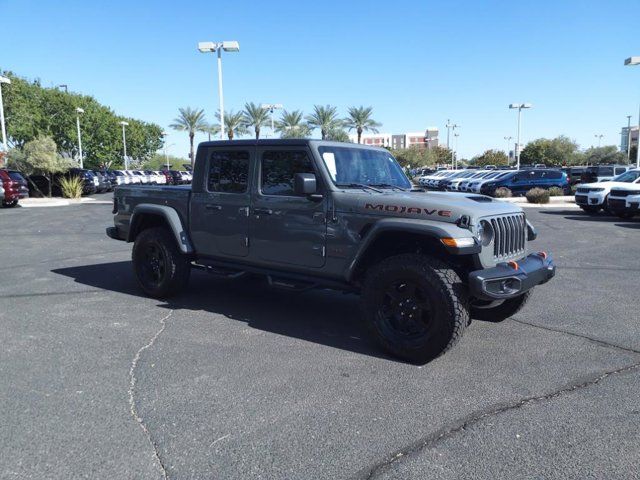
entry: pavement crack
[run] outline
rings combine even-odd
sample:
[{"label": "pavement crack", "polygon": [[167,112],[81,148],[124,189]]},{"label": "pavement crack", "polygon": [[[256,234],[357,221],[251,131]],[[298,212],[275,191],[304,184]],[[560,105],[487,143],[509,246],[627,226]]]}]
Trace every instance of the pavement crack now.
[{"label": "pavement crack", "polygon": [[418,454],[423,451],[434,446],[441,441],[457,434],[488,418],[529,405],[536,404],[551,400],[572,392],[593,386],[610,376],[629,372],[640,368],[640,361],[633,364],[604,372],[588,379],[574,383],[549,393],[524,398],[511,403],[493,406],[471,414],[436,432],[426,436],[413,443],[408,445],[392,454],[384,460],[360,471],[352,478],[370,480],[376,478],[388,467],[402,459]]},{"label": "pavement crack", "polygon": [[551,327],[539,325],[514,318],[512,316],[511,321],[524,325],[556,333],[560,333],[579,338],[584,339],[602,346],[616,349],[637,354],[640,354],[640,350],[622,346],[585,335],[564,330],[558,329]]},{"label": "pavement crack", "polygon": [[142,353],[153,346],[158,337],[163,333],[167,325],[167,320],[174,314],[172,310],[160,320],[161,327],[152,337],[149,342],[140,348],[136,353],[132,361],[129,373],[129,379],[130,379],[128,392],[129,398],[130,413],[132,417],[141,428],[154,452],[154,455],[158,463],[163,479],[168,480],[168,475],[165,466],[160,456],[158,447],[153,440],[149,431],[143,419],[139,414],[135,398],[135,389],[137,381],[136,376],[136,369]]}]

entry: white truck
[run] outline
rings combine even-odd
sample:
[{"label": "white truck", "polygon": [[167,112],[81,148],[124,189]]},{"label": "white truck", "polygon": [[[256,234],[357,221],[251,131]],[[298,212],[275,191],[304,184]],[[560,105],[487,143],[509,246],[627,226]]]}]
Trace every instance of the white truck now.
[{"label": "white truck", "polygon": [[603,209],[609,209],[609,205],[607,201],[611,191],[614,189],[624,189],[628,186],[636,184],[640,189],[640,169],[633,169],[625,172],[609,181],[603,181],[595,183],[582,184],[578,186],[575,196],[575,203],[584,211],[588,213],[596,213]]},{"label": "white truck", "polygon": [[616,187],[611,189],[608,199],[608,208],[611,213],[623,219],[628,219],[640,214],[640,178],[634,183]]}]

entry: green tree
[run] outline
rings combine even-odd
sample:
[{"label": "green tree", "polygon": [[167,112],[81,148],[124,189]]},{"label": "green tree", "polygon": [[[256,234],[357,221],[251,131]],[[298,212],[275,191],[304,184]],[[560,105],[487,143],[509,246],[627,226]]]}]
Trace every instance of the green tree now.
[{"label": "green tree", "polygon": [[349,143],[350,141],[348,133],[344,129],[337,127],[339,128],[334,128],[328,131],[326,135],[326,139],[332,141]]},{"label": "green tree", "polygon": [[470,164],[477,166],[485,166],[490,165],[501,166],[505,166],[509,164],[509,160],[507,155],[502,151],[490,149],[483,153],[471,159]]},{"label": "green tree", "polygon": [[342,121],[338,118],[337,109],[336,107],[328,105],[324,106],[318,105],[314,105],[314,112],[306,116],[306,120],[310,129],[320,129],[322,139],[327,139],[329,132],[335,131],[342,128]]},{"label": "green tree", "polygon": [[[78,142],[76,124],[76,107],[84,108],[84,114],[80,114],[84,160],[85,165],[91,168],[122,162],[122,137],[119,122],[125,119],[116,115],[111,109],[101,104],[91,97],[71,92],[67,93],[53,88],[43,88],[38,81],[28,81],[8,72],[2,73],[11,78],[12,84],[3,87],[9,144],[16,147],[22,147],[25,143],[42,135],[50,136],[57,145],[58,151],[64,156],[78,158]],[[134,119],[126,119],[129,123],[127,134],[127,151],[133,158],[145,159],[162,145],[161,129],[158,125]]]},{"label": "green tree", "polygon": [[145,170],[152,170],[156,171],[166,169],[167,162],[172,169],[184,170],[183,169],[184,164],[188,164],[189,160],[178,156],[170,155],[165,156],[164,154],[156,153],[145,160],[142,164],[142,168]]},{"label": "green tree", "polygon": [[612,146],[592,147],[586,150],[583,155],[584,162],[591,165],[604,164],[627,164],[626,152],[620,152],[616,146],[610,145]]},{"label": "green tree", "polygon": [[180,114],[169,127],[179,131],[187,131],[189,136],[190,146],[190,160],[192,167],[194,163],[194,137],[197,132],[207,132],[209,125],[205,118],[204,109],[193,109],[189,107],[184,108],[180,108],[179,111]]},{"label": "green tree", "polygon": [[245,128],[253,128],[255,134],[255,138],[259,140],[260,131],[263,126],[267,125],[270,120],[269,111],[252,102],[245,103],[243,114],[244,114],[244,119],[243,123]]},{"label": "green tree", "polygon": [[355,129],[357,134],[357,144],[361,143],[362,133],[368,131],[374,133],[378,133],[378,128],[382,125],[372,118],[372,107],[365,107],[362,106],[358,107],[350,107],[348,110],[348,116],[344,120],[344,126],[351,131]]},{"label": "green tree", "polygon": [[229,140],[233,140],[237,136],[244,135],[248,133],[247,127],[245,125],[245,116],[242,111],[236,112],[232,110],[225,113],[224,119],[225,127],[225,131],[227,135]]},{"label": "green tree", "polygon": [[27,174],[39,173],[47,176],[49,181],[48,196],[51,197],[51,192],[52,174],[65,171],[72,165],[71,161],[60,156],[57,152],[57,147],[54,141],[50,137],[42,136],[25,143],[23,150],[27,169]]},{"label": "green tree", "polygon": [[578,146],[576,142],[565,136],[560,136],[553,139],[549,139],[541,138],[528,143],[521,153],[520,158],[521,163],[526,164],[544,164],[549,166],[566,164],[571,162],[578,150]]},{"label": "green tree", "polygon": [[291,111],[284,110],[279,120],[275,122],[275,130],[280,133],[281,138],[305,138],[309,136],[311,132],[310,131],[309,126],[304,123],[303,112],[299,110]]}]

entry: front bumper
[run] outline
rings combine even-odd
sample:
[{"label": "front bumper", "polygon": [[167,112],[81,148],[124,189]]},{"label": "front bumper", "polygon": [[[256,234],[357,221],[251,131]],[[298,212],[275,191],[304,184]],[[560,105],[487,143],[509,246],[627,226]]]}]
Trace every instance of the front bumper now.
[{"label": "front bumper", "polygon": [[503,300],[519,296],[537,285],[545,283],[554,276],[556,267],[550,255],[538,254],[531,254],[517,262],[517,269],[506,263],[502,263],[493,268],[475,271],[470,273],[468,278],[471,296],[484,300]]},{"label": "front bumper", "polygon": [[110,238],[117,240],[119,240],[124,241],[125,239],[120,237],[117,227],[113,226],[115,227],[107,227],[106,230],[106,235]]}]

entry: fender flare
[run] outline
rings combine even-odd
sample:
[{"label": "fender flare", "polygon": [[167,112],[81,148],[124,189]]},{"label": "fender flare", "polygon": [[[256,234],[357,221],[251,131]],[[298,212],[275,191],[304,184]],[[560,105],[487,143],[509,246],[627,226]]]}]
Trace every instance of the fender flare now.
[{"label": "fender flare", "polygon": [[130,225],[127,236],[127,242],[132,242],[137,232],[137,225],[141,220],[145,214],[159,216],[163,218],[172,232],[182,253],[186,254],[193,253],[194,251],[189,235],[183,224],[177,211],[173,208],[165,205],[147,204],[142,203],[136,206],[133,211],[130,221]]},{"label": "fender flare", "polygon": [[[344,275],[347,281],[351,281],[362,259],[366,254],[370,246],[384,233],[391,232],[418,234],[438,241],[443,238],[455,238],[470,237],[470,231],[461,228],[454,224],[439,222],[427,222],[423,220],[419,220],[396,218],[388,218],[376,222],[367,233],[365,237],[358,247],[357,251],[345,270]],[[443,245],[442,245],[450,254],[457,255],[461,255],[479,253],[481,249],[480,245],[475,245],[471,247],[461,248],[454,248]]]}]

